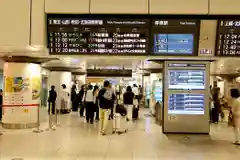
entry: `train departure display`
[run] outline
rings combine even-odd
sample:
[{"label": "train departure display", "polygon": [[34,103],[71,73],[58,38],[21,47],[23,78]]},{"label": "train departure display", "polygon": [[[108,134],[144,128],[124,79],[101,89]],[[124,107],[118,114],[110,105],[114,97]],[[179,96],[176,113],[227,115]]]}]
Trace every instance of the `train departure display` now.
[{"label": "train departure display", "polygon": [[193,70],[170,70],[168,71],[169,77],[169,89],[178,90],[201,90],[205,89],[205,71],[203,70],[195,70],[191,69]]},{"label": "train departure display", "polygon": [[168,114],[183,114],[187,115],[194,114],[202,115],[204,114],[205,104],[204,98],[204,94],[179,94],[175,93],[177,94],[170,94],[168,98]]},{"label": "train departure display", "polygon": [[152,34],[151,38],[152,44],[152,52],[157,55],[197,55],[198,38],[200,26],[200,22],[196,20],[167,20],[161,19],[163,20],[153,20],[152,23]]},{"label": "train departure display", "polygon": [[217,45],[216,49],[217,53],[216,51],[217,56],[240,56],[240,19],[238,20],[220,20],[218,23]]},{"label": "train departure display", "polygon": [[51,54],[55,54],[59,55],[63,54],[99,54],[134,55],[144,55],[148,53],[148,42],[149,24],[149,20],[145,19],[128,19],[106,18],[56,18],[52,18],[48,15],[48,46]]}]

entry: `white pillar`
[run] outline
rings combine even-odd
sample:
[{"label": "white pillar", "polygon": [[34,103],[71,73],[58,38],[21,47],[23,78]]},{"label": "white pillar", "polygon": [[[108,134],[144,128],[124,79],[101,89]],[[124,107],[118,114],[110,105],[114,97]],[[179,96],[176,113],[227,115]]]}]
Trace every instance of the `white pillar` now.
[{"label": "white pillar", "polygon": [[78,75],[76,76],[76,80],[80,81],[79,82],[80,87],[81,85],[86,84],[86,77],[87,79],[86,75],[87,74],[83,75]]},{"label": "white pillar", "polygon": [[[57,109],[61,109],[60,106],[61,108],[61,103],[59,98],[58,98],[60,95],[62,89],[61,85],[64,84],[66,85],[67,89],[70,95],[71,91],[72,76],[71,72],[66,72],[62,71],[64,72],[58,71],[52,71],[50,74],[49,78],[48,87],[50,91],[52,85],[54,85],[58,96],[57,99],[56,105]],[[70,105],[67,106],[70,108]]]},{"label": "white pillar", "polygon": [[6,128],[18,129],[23,128],[32,128],[37,126],[37,108],[40,104],[41,77],[41,69],[40,65],[31,63],[4,63],[4,78],[3,103],[3,115],[2,119],[3,127]]}]

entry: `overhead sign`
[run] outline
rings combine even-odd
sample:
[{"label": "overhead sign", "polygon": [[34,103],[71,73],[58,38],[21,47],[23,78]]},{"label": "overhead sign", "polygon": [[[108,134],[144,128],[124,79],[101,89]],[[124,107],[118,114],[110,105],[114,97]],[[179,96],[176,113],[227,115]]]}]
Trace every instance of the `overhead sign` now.
[{"label": "overhead sign", "polygon": [[240,56],[240,19],[237,20],[220,20],[218,23],[217,44],[216,47],[216,55],[219,56]]},{"label": "overhead sign", "polygon": [[184,55],[197,56],[198,50],[198,44],[200,25],[200,21],[198,20],[188,20],[160,19],[156,19],[152,21],[151,32],[151,51],[156,55],[167,55],[171,56]]},{"label": "overhead sign", "polygon": [[128,18],[122,19],[114,18],[100,18],[76,16],[72,17],[63,17],[57,18],[48,16],[48,46],[51,54],[63,55],[74,54],[78,55],[81,54],[97,54],[124,55],[144,55],[148,53],[148,35],[149,31],[148,27],[149,23],[147,19],[132,19]]}]

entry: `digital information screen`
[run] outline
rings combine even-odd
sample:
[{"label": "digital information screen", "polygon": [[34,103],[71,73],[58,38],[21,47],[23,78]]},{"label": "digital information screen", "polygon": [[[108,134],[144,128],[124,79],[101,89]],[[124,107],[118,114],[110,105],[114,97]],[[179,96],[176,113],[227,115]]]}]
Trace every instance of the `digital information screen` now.
[{"label": "digital information screen", "polygon": [[170,94],[168,98],[168,114],[182,114],[188,115],[193,114],[204,115],[204,94]]},{"label": "digital information screen", "polygon": [[205,88],[205,71],[203,70],[169,70],[168,72],[169,76],[168,89],[179,90],[204,90]]},{"label": "digital information screen", "polygon": [[238,20],[221,20],[218,22],[217,47],[216,46],[217,53],[216,51],[217,56],[240,56],[240,19]]},{"label": "digital information screen", "polygon": [[121,19],[111,18],[107,19],[91,18],[54,18],[48,17],[48,46],[51,54],[56,54],[58,55],[65,54],[124,54],[143,55],[148,53],[148,46],[149,20],[145,19]]},{"label": "digital information screen", "polygon": [[197,55],[198,45],[198,39],[200,26],[200,22],[196,20],[153,20],[152,25],[152,30],[151,37],[152,45],[151,43],[152,48],[152,52],[157,55]]}]

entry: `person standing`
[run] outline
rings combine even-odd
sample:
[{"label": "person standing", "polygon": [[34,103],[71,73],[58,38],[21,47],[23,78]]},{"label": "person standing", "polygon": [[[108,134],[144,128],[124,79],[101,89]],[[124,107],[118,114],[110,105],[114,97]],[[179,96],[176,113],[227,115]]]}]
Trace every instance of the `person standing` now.
[{"label": "person standing", "polygon": [[112,105],[114,101],[113,99],[113,95],[112,91],[110,87],[110,82],[108,81],[104,81],[104,83],[103,87],[99,92],[99,96],[98,94],[99,100],[99,104],[100,110],[99,114],[100,122],[100,130],[102,135],[106,135],[106,130],[108,125],[108,121],[110,113],[111,110],[113,106]]},{"label": "person standing", "polygon": [[96,111],[95,120],[98,121],[99,119],[99,101],[98,97],[99,91],[99,87],[96,85],[95,85],[93,90],[93,94],[95,99],[95,104],[94,102],[95,108],[95,113]]},{"label": "person standing", "polygon": [[78,111],[78,99],[76,91],[76,85],[73,85],[71,89],[71,95],[72,109],[73,113],[74,112]]},{"label": "person standing", "polygon": [[86,119],[87,123],[91,122],[89,123],[93,124],[94,116],[95,107],[94,102],[95,104],[95,99],[93,91],[93,86],[91,85],[89,85],[87,90],[85,94],[84,95],[82,100],[85,101],[86,105]]},{"label": "person standing", "polygon": [[213,92],[214,92],[212,97],[214,105],[214,107],[212,109],[212,122],[214,123],[218,123],[219,121],[219,115],[221,106],[220,101],[220,88],[215,88]]},{"label": "person standing", "polygon": [[83,117],[84,113],[85,105],[83,101],[83,97],[86,89],[85,90],[85,85],[82,85],[80,90],[78,94],[78,97],[80,101],[79,104],[80,102],[80,117]]},{"label": "person standing", "polygon": [[233,108],[231,108],[233,119],[233,129],[235,137],[235,141],[234,144],[239,145],[240,145],[240,136],[239,138],[240,130],[240,102],[239,95],[240,97],[238,89],[231,89],[230,91],[232,99],[231,103],[231,107]]},{"label": "person standing", "polygon": [[133,105],[134,93],[133,94],[131,86],[128,86],[127,89],[128,90],[124,93],[123,98],[124,105],[127,110],[127,121],[132,120]]},{"label": "person standing", "polygon": [[53,85],[52,84],[51,89],[49,92],[49,96],[48,101],[49,105],[48,109],[48,113],[50,113],[50,107],[51,109],[51,114],[55,114],[56,101],[57,97],[57,92],[55,90],[55,86]]},{"label": "person standing", "polygon": [[3,98],[3,94],[2,96],[3,92],[1,88],[0,91],[0,121],[2,121],[2,112]]},{"label": "person standing", "polygon": [[67,88],[65,84],[62,84],[61,86],[62,88],[60,98],[60,106],[61,104],[60,111],[62,113],[68,113],[70,112],[69,103],[70,94],[69,93],[67,90]]}]

